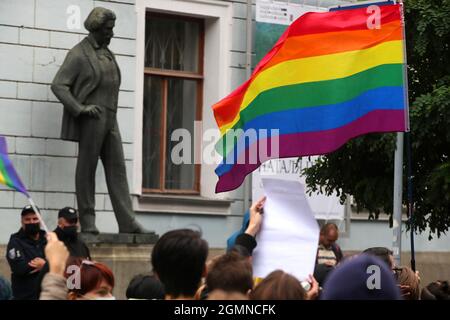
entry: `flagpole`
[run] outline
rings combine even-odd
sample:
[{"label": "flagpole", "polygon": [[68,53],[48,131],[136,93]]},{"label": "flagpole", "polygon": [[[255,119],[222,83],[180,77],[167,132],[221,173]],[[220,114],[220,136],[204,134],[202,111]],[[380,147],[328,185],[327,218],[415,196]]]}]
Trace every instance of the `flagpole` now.
[{"label": "flagpole", "polygon": [[[401,264],[401,240],[402,218],[402,197],[403,183],[402,179],[403,171],[403,152],[404,132],[398,132],[396,138],[396,144],[394,158],[394,180],[393,203],[393,218],[392,216],[393,224],[393,243],[392,248],[395,262],[396,266]],[[403,81],[405,78],[403,75]],[[396,1],[394,0],[394,4]]]},{"label": "flagpole", "polygon": [[402,179],[403,167],[403,152],[404,132],[398,132],[396,140],[396,147],[394,159],[394,183],[393,206],[393,244],[392,248],[395,261],[396,265],[401,265],[401,240],[402,218],[402,197],[403,183]]},{"label": "flagpole", "polygon": [[48,228],[45,223],[41,215],[31,196],[27,196],[28,200],[33,209],[33,210],[36,214],[37,215],[42,227],[47,234],[49,232]]},{"label": "flagpole", "polygon": [[[246,8],[247,12],[246,17],[246,72],[246,79],[249,79],[251,76],[251,71],[252,65],[251,67],[252,49],[252,0],[247,0]],[[245,178],[244,183],[244,191],[243,212],[245,213],[251,205],[250,199],[251,195],[251,179],[252,175],[250,174]]]},{"label": "flagpole", "polygon": [[410,228],[410,234],[411,256],[411,269],[416,272],[415,257],[414,231],[413,201],[413,184],[412,179],[413,181],[412,168],[412,154],[411,135],[410,131],[406,133],[406,142],[407,164],[407,174],[408,202],[408,213]]},{"label": "flagpole", "polygon": [[411,133],[410,129],[409,106],[408,84],[407,65],[406,38],[405,26],[404,5],[403,0],[398,0],[401,7],[401,17],[403,38],[404,56],[404,81],[406,108],[406,117],[407,121],[406,126],[407,128],[405,136],[406,147],[407,165],[407,207],[409,223],[410,227],[410,231],[411,269],[416,272],[415,259],[414,227],[413,202],[413,190],[412,157],[412,152]]}]

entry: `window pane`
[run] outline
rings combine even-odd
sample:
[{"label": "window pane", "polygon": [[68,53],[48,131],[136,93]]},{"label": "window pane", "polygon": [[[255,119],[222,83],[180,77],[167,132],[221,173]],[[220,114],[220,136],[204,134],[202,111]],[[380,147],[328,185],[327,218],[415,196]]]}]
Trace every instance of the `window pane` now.
[{"label": "window pane", "polygon": [[146,76],[144,82],[144,104],[143,127],[143,155],[142,159],[143,177],[143,188],[160,189],[160,154],[161,126],[162,96],[162,80],[160,77]]},{"label": "window pane", "polygon": [[172,18],[154,17],[147,17],[146,26],[145,67],[169,70],[176,70],[194,72],[199,72],[198,64],[199,56],[200,26],[200,22],[190,21],[183,21]]},{"label": "window pane", "polygon": [[[195,187],[195,165],[193,164],[194,154],[194,124],[197,106],[197,81],[171,78],[168,82],[167,128],[166,178],[165,188],[170,189],[184,189],[193,190]],[[175,164],[171,158],[173,148],[178,145],[177,151],[181,144],[186,147],[180,152],[174,152],[175,155],[179,155],[183,158],[189,156],[188,164]],[[185,128],[190,134],[188,141],[182,140],[185,136],[177,141],[171,141],[171,136],[174,130],[181,128]]]}]

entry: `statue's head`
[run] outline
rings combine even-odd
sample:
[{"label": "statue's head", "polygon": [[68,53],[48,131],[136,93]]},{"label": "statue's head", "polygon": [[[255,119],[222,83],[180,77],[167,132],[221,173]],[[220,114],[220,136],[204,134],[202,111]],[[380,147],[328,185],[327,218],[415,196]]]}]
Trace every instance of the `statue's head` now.
[{"label": "statue's head", "polygon": [[116,16],[114,12],[108,9],[101,7],[95,7],[90,13],[84,23],[85,28],[92,34],[97,42],[101,46],[110,44],[111,39],[114,35],[113,30],[115,23]]}]

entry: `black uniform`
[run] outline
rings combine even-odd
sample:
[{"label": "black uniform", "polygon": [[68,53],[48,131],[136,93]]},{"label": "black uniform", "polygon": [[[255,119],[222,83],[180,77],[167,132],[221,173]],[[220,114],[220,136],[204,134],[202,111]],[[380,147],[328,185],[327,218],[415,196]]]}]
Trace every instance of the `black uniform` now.
[{"label": "black uniform", "polygon": [[40,236],[38,240],[35,240],[26,235],[22,228],[16,233],[11,235],[7,248],[6,257],[12,271],[11,280],[13,295],[13,299],[18,300],[34,300],[39,299],[39,272],[30,273],[35,269],[28,265],[28,263],[35,258],[38,257],[45,259],[44,249],[47,242],[44,231],[39,231]]},{"label": "black uniform", "polygon": [[[64,243],[69,252],[69,257],[76,257],[91,260],[90,252],[89,249],[85,243],[77,237],[75,238],[68,237],[61,228],[57,227],[54,231],[58,237],[58,239]],[[44,277],[49,271],[49,267],[47,263],[39,272],[38,281],[38,293],[40,296],[41,289],[41,285]]]},{"label": "black uniform", "polygon": [[68,250],[71,257],[79,257],[91,260],[90,252],[89,249],[85,243],[78,237],[73,238],[66,236],[61,228],[57,227],[54,231],[58,237],[58,239],[64,243]]}]

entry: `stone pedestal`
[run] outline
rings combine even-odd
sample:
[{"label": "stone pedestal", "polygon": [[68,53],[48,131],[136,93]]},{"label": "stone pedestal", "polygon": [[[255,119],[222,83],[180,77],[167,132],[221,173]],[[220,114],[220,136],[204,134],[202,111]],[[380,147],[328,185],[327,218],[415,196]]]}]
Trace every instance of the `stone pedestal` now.
[{"label": "stone pedestal", "polygon": [[126,299],[126,290],[132,278],[139,274],[148,274],[152,272],[151,260],[152,244],[141,245],[133,244],[121,244],[99,243],[90,243],[89,246],[93,260],[106,264],[113,272],[115,279],[115,287],[113,293],[117,299]]},{"label": "stone pedestal", "polygon": [[155,244],[159,237],[158,235],[153,232],[146,234],[137,234],[121,233],[117,234],[107,233],[101,233],[96,235],[89,233],[80,233],[80,237],[85,243],[89,245],[94,244],[112,244],[125,245],[142,244],[151,245]]},{"label": "stone pedestal", "polygon": [[90,248],[92,259],[107,264],[112,270],[115,277],[115,282],[114,295],[119,299],[126,299],[125,293],[131,279],[138,274],[151,272],[151,253],[153,246],[160,237],[155,233],[143,234],[133,234],[121,233],[117,234],[107,233],[101,233],[97,235],[86,233],[80,233],[79,236]]}]

